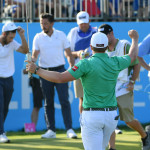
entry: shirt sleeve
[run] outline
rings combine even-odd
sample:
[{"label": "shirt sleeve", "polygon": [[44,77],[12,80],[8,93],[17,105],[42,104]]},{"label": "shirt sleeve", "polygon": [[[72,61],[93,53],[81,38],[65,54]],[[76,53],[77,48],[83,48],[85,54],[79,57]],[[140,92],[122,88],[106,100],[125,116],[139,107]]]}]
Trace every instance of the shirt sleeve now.
[{"label": "shirt sleeve", "polygon": [[138,56],[141,57],[146,56],[144,55],[150,54],[150,33],[148,36],[144,38],[144,39],[139,45],[139,51]]},{"label": "shirt sleeve", "polygon": [[13,40],[14,51],[15,49],[17,51],[21,45],[21,43],[20,45],[17,41]]},{"label": "shirt sleeve", "polygon": [[88,63],[87,59],[82,59],[84,60],[81,60],[74,66],[70,69],[68,69],[68,71],[73,77],[77,79],[85,75],[86,74],[90,71],[90,67]]},{"label": "shirt sleeve", "polygon": [[[129,45],[131,44],[127,44],[126,46],[125,44],[125,54],[128,54],[131,46]],[[138,59],[136,57],[136,60],[129,65],[132,66],[133,66],[139,63]]]},{"label": "shirt sleeve", "polygon": [[126,55],[122,56],[115,56],[118,62],[118,68],[119,70],[123,70],[129,67],[131,63],[131,59],[130,56]]},{"label": "shirt sleeve", "polygon": [[69,48],[70,47],[70,43],[65,34],[65,33],[62,32],[62,36],[64,49]]},{"label": "shirt sleeve", "polygon": [[71,33],[73,32],[70,31],[67,36],[67,38],[69,41],[70,43],[71,41]]},{"label": "shirt sleeve", "polygon": [[36,34],[33,40],[33,45],[32,49],[35,50],[40,50],[38,43],[39,36],[37,35],[39,34]]}]

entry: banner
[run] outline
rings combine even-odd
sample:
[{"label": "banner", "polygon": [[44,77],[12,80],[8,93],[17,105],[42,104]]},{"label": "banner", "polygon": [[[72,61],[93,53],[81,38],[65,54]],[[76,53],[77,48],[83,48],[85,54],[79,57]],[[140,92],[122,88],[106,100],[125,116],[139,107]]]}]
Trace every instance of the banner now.
[{"label": "banner", "polygon": [[[22,72],[24,64],[25,55],[15,52],[15,63],[14,86],[14,91],[12,99],[9,108],[9,112],[5,124],[5,131],[13,131],[22,130],[25,123],[31,123],[31,114],[33,107],[33,100],[32,102],[33,97],[31,88],[28,83],[28,76],[23,74]],[[141,123],[145,123],[150,122],[150,84],[149,79],[147,75],[149,73],[145,69],[141,68],[140,77],[140,81],[137,81],[135,85],[134,98],[134,110],[135,118],[139,120]],[[139,42],[140,42],[148,35],[147,29],[149,29],[150,23],[148,22],[118,22],[116,23],[114,22],[109,23],[113,27],[114,31],[115,37],[119,39],[126,39],[131,41],[128,35],[128,30],[133,29],[137,30],[139,33]],[[69,99],[71,106],[72,116],[73,128],[79,128],[80,126],[79,120],[78,99],[75,99],[73,86],[73,82],[69,82]],[[56,128],[61,129],[65,129],[61,112],[61,108],[58,97],[56,91],[55,102],[55,114]],[[29,38],[30,50],[32,49],[32,45],[33,39],[36,34],[37,33],[41,32],[40,23],[29,23]],[[57,22],[54,24],[54,28],[63,31],[67,35],[71,28],[77,26],[76,22],[72,23],[70,22]],[[37,130],[41,130],[46,129],[46,125],[44,117],[44,102],[42,107],[39,113],[39,117],[37,126]],[[26,23],[16,23],[17,26],[21,26],[25,30],[26,38],[27,40],[27,33],[26,31],[27,27]],[[93,27],[98,27],[105,22],[94,22],[90,23]],[[17,33],[15,40],[21,43],[21,39]],[[149,55],[143,58],[149,63]],[[125,123],[119,120],[119,125],[123,125]],[[68,63],[66,59],[66,66],[65,64],[66,70],[68,67]],[[0,24],[0,29],[2,29],[3,23]]]}]

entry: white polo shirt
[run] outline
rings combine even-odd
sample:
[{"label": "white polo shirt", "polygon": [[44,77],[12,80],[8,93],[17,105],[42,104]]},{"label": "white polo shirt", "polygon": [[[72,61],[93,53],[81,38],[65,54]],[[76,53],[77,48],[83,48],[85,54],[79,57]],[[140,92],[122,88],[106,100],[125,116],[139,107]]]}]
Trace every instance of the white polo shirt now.
[{"label": "white polo shirt", "polygon": [[14,50],[16,50],[22,45],[20,44],[14,40],[12,42],[6,45],[3,46],[0,42],[0,77],[7,78],[5,77],[9,77],[13,75],[15,71],[14,60]]},{"label": "white polo shirt", "polygon": [[65,63],[64,54],[64,49],[69,48],[70,46],[69,42],[64,32],[57,30],[54,29],[54,31],[50,38],[46,33],[42,32],[35,35],[33,42],[33,50],[38,50],[40,51],[39,62],[39,66],[44,68],[55,67],[66,64]]}]

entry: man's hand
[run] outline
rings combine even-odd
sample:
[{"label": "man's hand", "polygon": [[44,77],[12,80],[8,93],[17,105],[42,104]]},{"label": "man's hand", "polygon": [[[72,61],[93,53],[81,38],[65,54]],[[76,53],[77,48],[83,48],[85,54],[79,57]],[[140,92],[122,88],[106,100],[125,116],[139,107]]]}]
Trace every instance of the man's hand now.
[{"label": "man's hand", "polygon": [[25,33],[24,29],[23,29],[19,26],[17,30],[17,31],[20,36],[24,36],[24,31]]},{"label": "man's hand", "polygon": [[90,55],[88,49],[88,48],[83,51],[83,50],[78,51],[81,52],[79,54],[79,58],[82,59],[83,59],[89,56]]},{"label": "man's hand", "polygon": [[128,34],[131,39],[138,40],[139,36],[138,32],[135,30],[130,30],[129,29]]},{"label": "man's hand", "polygon": [[138,55],[138,40],[139,36],[137,31],[135,30],[130,30],[129,29],[128,34],[132,40],[131,46],[128,54],[129,55],[131,59],[131,63],[134,62]]},{"label": "man's hand", "polygon": [[31,72],[29,73],[34,73],[37,67],[36,64],[35,65],[32,61],[26,60],[24,61],[29,63],[26,65],[26,71]]},{"label": "man's hand", "polygon": [[27,74],[29,73],[25,70],[27,69],[23,69],[23,74]]},{"label": "man's hand", "polygon": [[128,91],[132,92],[134,89],[134,84],[130,82],[129,83],[127,86],[127,91]]}]

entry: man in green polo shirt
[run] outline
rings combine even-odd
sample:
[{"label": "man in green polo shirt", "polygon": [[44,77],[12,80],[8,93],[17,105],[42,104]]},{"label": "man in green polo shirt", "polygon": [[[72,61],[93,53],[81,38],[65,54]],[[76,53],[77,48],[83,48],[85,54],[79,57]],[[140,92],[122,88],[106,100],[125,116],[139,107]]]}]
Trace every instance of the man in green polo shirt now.
[{"label": "man in green polo shirt", "polygon": [[83,86],[84,95],[83,100],[83,109],[81,123],[81,127],[82,139],[85,150],[105,150],[109,140],[112,133],[115,129],[118,121],[117,110],[116,112],[117,104],[115,93],[115,87],[117,80],[118,75],[120,71],[126,68],[136,59],[138,52],[138,33],[134,30],[130,30],[128,33],[132,40],[132,44],[128,55],[124,56],[118,57],[117,56],[109,58],[105,52],[108,47],[108,38],[104,33],[98,32],[94,34],[91,39],[91,48],[94,54],[88,59],[83,59],[69,70],[62,73],[57,72],[53,71],[47,71],[40,68],[33,63],[29,61],[26,67],[26,70],[37,74],[43,78],[49,81],[60,83],[71,81],[80,78]]}]

